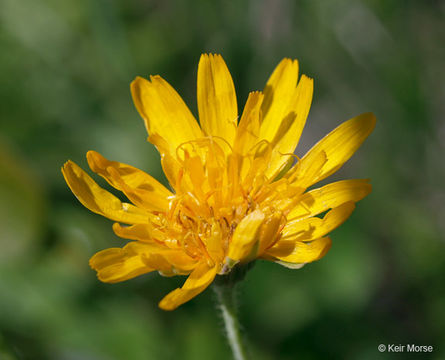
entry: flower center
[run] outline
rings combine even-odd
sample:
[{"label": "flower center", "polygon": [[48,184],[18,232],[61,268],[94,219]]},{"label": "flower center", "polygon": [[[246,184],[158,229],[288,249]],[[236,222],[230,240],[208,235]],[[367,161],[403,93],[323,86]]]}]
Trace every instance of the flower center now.
[{"label": "flower center", "polygon": [[237,226],[244,217],[257,208],[258,205],[247,199],[240,201],[240,199],[226,206],[219,207],[215,207],[206,202],[199,202],[193,194],[188,193],[181,195],[176,195],[171,201],[170,208],[165,217],[162,217],[161,222],[167,236],[168,242],[175,247],[180,247],[190,256],[194,258],[207,258],[211,261],[223,261],[229,245],[230,240]]},{"label": "flower center", "polygon": [[176,193],[170,200],[169,210],[164,214],[160,214],[160,229],[164,235],[164,242],[172,248],[181,249],[195,260],[206,258],[210,265],[225,263],[232,237],[241,221],[254,211],[259,210],[264,216],[264,222],[258,235],[267,238],[258,240],[259,251],[265,250],[265,247],[273,245],[286,221],[286,206],[290,201],[288,181],[284,179],[274,182],[264,176],[262,169],[267,167],[270,154],[267,150],[268,145],[262,143],[254,147],[252,154],[243,155],[224,152],[217,139],[209,137],[192,141],[182,144],[177,148],[176,169],[171,181]]}]

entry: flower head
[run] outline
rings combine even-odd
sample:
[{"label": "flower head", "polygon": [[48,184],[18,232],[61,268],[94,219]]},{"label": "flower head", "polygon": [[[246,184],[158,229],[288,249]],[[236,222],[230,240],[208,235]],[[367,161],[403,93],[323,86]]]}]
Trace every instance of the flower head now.
[{"label": "flower head", "polygon": [[331,240],[326,235],[350,217],[356,202],[368,195],[372,188],[367,180],[342,180],[307,192],[307,188],[337,171],[353,154],[374,128],[375,118],[370,112],[348,120],[322,139],[301,159],[293,154],[305,124],[313,95],[313,80],[303,74],[299,79],[297,60],[283,59],[274,71],[262,92],[250,92],[239,121],[237,102],[232,78],[221,55],[203,55],[200,60],[198,70],[197,96],[200,125],[175,90],[161,76],[151,76],[149,80],[138,77],[130,84],[133,99],[149,134],[148,140],[159,149],[163,169],[171,186],[170,191],[148,174],[129,165],[108,160],[95,151],[88,151],[87,158],[91,170],[105,178],[110,185],[124,193],[131,203],[126,203],[100,187],[75,163],[68,161],[62,169],[66,182],[82,204],[92,211],[115,221],[113,229],[117,236],[131,241],[122,248],[111,248],[98,252],[89,261],[101,281],[111,283],[123,281],[155,270],[164,275],[189,275],[184,285],[168,294],[159,304],[162,309],[172,310],[200,293],[218,276],[225,276],[234,266],[259,258],[273,261],[290,268],[297,268],[323,257],[331,246]]}]

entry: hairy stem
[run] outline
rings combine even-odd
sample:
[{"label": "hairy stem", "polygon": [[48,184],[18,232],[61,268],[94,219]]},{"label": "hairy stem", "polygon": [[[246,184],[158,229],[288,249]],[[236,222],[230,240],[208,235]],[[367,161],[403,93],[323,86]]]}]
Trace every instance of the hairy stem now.
[{"label": "hairy stem", "polygon": [[234,267],[227,274],[218,276],[215,279],[212,286],[216,294],[218,305],[221,311],[225,325],[226,335],[235,360],[243,360],[247,359],[246,352],[242,341],[239,321],[238,320],[236,311],[235,294],[235,288],[236,284],[244,279],[248,271],[254,266],[255,262],[253,261],[246,264],[238,264]]},{"label": "hairy stem", "polygon": [[236,309],[234,295],[234,284],[228,283],[222,283],[213,285],[214,292],[215,291],[218,303],[218,307],[220,308],[224,321],[227,338],[235,360],[243,360],[247,359],[245,350],[242,342],[239,323],[236,313]]}]

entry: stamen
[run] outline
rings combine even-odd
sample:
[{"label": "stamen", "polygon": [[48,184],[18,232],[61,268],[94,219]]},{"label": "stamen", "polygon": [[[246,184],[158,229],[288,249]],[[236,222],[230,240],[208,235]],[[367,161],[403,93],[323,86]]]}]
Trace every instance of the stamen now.
[{"label": "stamen", "polygon": [[209,137],[210,139],[214,138],[215,139],[222,140],[229,148],[232,153],[233,153],[233,148],[231,144],[224,138],[216,135],[213,135]]},{"label": "stamen", "polygon": [[302,159],[295,154],[293,153],[283,153],[279,152],[280,155],[283,156],[289,156],[294,157],[297,161],[298,162],[302,161],[300,160]]}]

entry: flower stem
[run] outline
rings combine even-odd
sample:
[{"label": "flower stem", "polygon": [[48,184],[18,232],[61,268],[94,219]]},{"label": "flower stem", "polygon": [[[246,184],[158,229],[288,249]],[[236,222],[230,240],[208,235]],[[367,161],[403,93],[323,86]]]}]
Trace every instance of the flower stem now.
[{"label": "flower stem", "polygon": [[225,325],[226,335],[235,360],[243,360],[247,359],[245,350],[241,338],[239,322],[236,313],[234,294],[234,284],[228,283],[223,284],[214,284],[213,288],[216,294],[218,305],[221,311]]},{"label": "flower stem", "polygon": [[247,358],[245,349],[241,337],[240,325],[238,320],[236,311],[235,290],[236,284],[244,279],[247,273],[254,265],[255,261],[245,264],[238,264],[232,268],[230,272],[224,275],[217,276],[214,281],[212,286],[216,294],[218,305],[221,311],[224,320],[227,338],[235,360],[246,360]]}]

